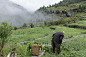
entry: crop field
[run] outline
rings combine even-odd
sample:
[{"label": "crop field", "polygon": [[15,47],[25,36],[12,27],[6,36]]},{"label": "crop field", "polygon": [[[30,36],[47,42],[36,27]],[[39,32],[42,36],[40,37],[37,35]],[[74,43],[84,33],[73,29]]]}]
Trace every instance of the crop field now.
[{"label": "crop field", "polygon": [[[7,39],[7,43],[6,41],[5,46],[3,49],[3,53],[5,56],[6,57],[8,53],[12,51],[13,48],[16,48],[17,57],[28,57],[29,56],[30,57],[29,54],[25,53],[27,52],[27,43],[19,45],[17,45],[18,42],[31,41],[33,41],[34,40],[34,42],[40,42],[43,44],[41,45],[52,44],[51,42],[52,38],[52,36],[54,33],[64,31],[65,32],[64,35],[63,41],[65,39],[74,38],[74,36],[81,35],[82,34],[86,34],[86,30],[78,28],[71,28],[63,26],[63,24],[59,25],[55,25],[46,27],[47,26],[42,27],[40,23],[39,25],[40,27],[29,28],[23,29],[12,30],[12,32],[11,37],[10,35]],[[71,41],[70,41],[63,43],[61,50],[61,53],[58,55],[53,54],[51,50],[52,49],[48,49],[48,51],[47,51],[45,56],[40,56],[43,57],[80,57],[78,56],[82,57],[86,57],[86,51],[85,46],[86,42],[85,44],[86,40],[86,35],[83,37],[79,37]],[[86,25],[86,20],[81,20],[77,21],[76,23],[66,24],[69,25],[75,25],[86,26],[85,23]],[[84,17],[84,19],[85,19],[85,15],[86,15],[85,13],[84,15],[82,12],[81,16]],[[55,30],[51,30],[50,27],[57,28]],[[40,38],[42,39],[36,40],[35,39],[37,39]],[[52,48],[51,46],[50,48]]]},{"label": "crop field", "polygon": [[61,50],[61,53],[58,55],[52,54],[54,53],[49,53],[47,52],[45,56],[41,56],[44,57],[86,57],[86,48],[85,50],[86,44],[85,46],[86,42],[86,35],[83,37],[78,37],[78,38],[68,42],[63,43]]},{"label": "crop field", "polygon": [[42,27],[38,27],[36,28],[29,28],[23,29],[19,29],[15,31],[16,30],[13,30],[11,35],[7,40],[9,41],[5,44],[7,45],[11,44],[9,45],[14,44],[16,44],[14,43],[25,41],[29,41],[39,38],[44,37],[48,35],[50,35],[48,34],[52,32],[51,28],[50,30],[49,27],[44,28],[44,30]]},{"label": "crop field", "polygon": [[[44,44],[51,43],[52,35],[57,32],[65,31],[64,37],[65,35],[64,39],[67,39],[77,35],[79,35],[83,32],[86,32],[86,31],[82,29],[78,29],[65,27],[63,26],[64,27],[57,26],[54,26],[54,27],[58,28],[47,37],[43,39],[36,40],[36,41],[44,43]],[[52,27],[53,27],[53,26],[52,25]]]},{"label": "crop field", "polygon": [[86,13],[77,13],[79,14],[75,13],[75,17],[76,15],[79,19],[84,20],[86,21]]},{"label": "crop field", "polygon": [[[56,26],[50,26],[56,28],[56,30],[52,30],[48,27],[44,27],[44,30],[42,27],[30,28],[23,29],[19,29],[15,31],[16,30],[13,30],[11,35],[8,39],[8,43],[7,41],[5,45],[9,45],[7,46],[6,46],[3,48],[5,57],[9,52],[10,50],[11,52],[11,49],[15,47],[16,49],[16,53],[17,53],[19,57],[21,56],[25,56],[26,52],[26,46],[28,45],[24,44],[25,45],[21,44],[23,45],[17,45],[16,43],[24,41],[29,41],[39,38],[45,37],[46,38],[42,38],[44,39],[35,40],[35,42],[40,42],[44,45],[45,44],[49,44],[50,43],[51,44],[52,35],[57,32],[65,31],[64,37],[65,35],[64,39],[67,39],[77,35],[79,35],[83,32],[86,32],[86,31],[82,29],[78,29],[72,28],[62,26],[58,26],[54,25]],[[68,51],[63,50],[65,51],[62,51],[63,53],[60,55],[58,56],[65,56],[63,54],[65,53],[67,55],[68,53],[67,54],[64,52],[66,52]],[[64,42],[63,45],[64,47],[68,47],[66,46],[70,44],[68,44],[65,46]],[[46,52],[46,56],[50,53]],[[56,55],[52,55],[50,56],[54,56]],[[71,54],[71,52],[69,53],[70,54]],[[46,37],[44,36],[48,36]],[[83,39],[82,37],[81,39]],[[71,42],[67,42],[69,43]]]},{"label": "crop field", "polygon": [[[19,42],[22,42],[22,41],[30,41],[38,38],[42,38],[42,37],[48,36],[47,38],[50,38],[51,40],[53,33],[56,33],[57,32],[65,31],[65,34],[64,35],[65,35],[64,39],[69,38],[79,34],[78,35],[81,34],[81,32],[85,32],[84,30],[81,30],[81,29],[74,29],[75,28],[61,27],[61,26],[51,26],[51,27],[56,27],[56,30],[54,30],[54,32],[53,32],[53,30],[50,29],[49,27],[45,27],[44,29],[42,27],[37,27],[37,28],[27,28],[27,29],[19,29],[17,30],[16,31],[14,30],[12,32],[11,36],[7,39],[9,41],[6,43],[6,45],[11,45],[11,44],[14,44]],[[49,41],[47,41],[48,39],[46,40],[47,42]],[[43,40],[45,40],[44,38]],[[50,35],[49,34],[50,34]],[[49,36],[48,35],[49,35]],[[40,41],[40,40],[39,40]],[[44,41],[45,42],[45,41]]]},{"label": "crop field", "polygon": [[[65,35],[64,39],[67,39],[77,35],[79,35],[83,32],[85,32],[85,30],[81,29],[70,28],[62,26],[51,26],[51,27],[55,27],[56,29],[57,30],[53,30],[49,29],[49,27],[45,27],[44,29],[40,27],[33,28],[19,29],[15,31],[14,29],[12,34],[8,39],[9,43],[8,41],[5,45],[10,45],[11,43],[11,46],[6,46],[3,48],[5,57],[9,52],[10,50],[11,52],[11,49],[15,47],[16,48],[16,52],[18,57],[23,56],[24,57],[26,53],[26,46],[28,45],[24,44],[26,45],[21,44],[23,45],[19,45],[15,44],[15,43],[23,41],[27,41],[29,40],[27,39],[32,40],[39,38],[44,37],[46,38],[42,38],[44,39],[35,40],[35,42],[40,42],[44,45],[45,44],[49,44],[50,43],[51,45],[52,34],[57,33],[55,32],[65,31],[64,37]],[[85,46],[86,42],[85,44],[86,38],[85,40],[86,36],[83,37],[78,37],[78,38],[68,42],[63,43],[62,47],[64,48],[60,49],[63,51],[60,53],[61,54],[57,56],[60,57],[65,57],[63,56],[67,57],[71,56],[73,57],[76,56],[74,57],[83,56],[81,55],[85,56],[86,54],[85,55],[86,51],[85,48],[84,50]],[[46,52],[46,55],[41,57],[46,57],[51,56],[55,57],[56,55],[52,53]],[[44,36],[49,36],[47,37]],[[68,50],[65,50],[66,49]]]},{"label": "crop field", "polygon": [[[40,56],[43,57],[86,57],[86,48],[85,50],[86,44],[85,46],[86,42],[86,35],[82,37],[79,37],[75,38],[73,37],[78,35],[85,34],[86,34],[86,30],[78,28],[71,28],[63,26],[64,24],[57,25],[47,26],[49,27],[43,26],[45,25],[41,22],[38,23],[34,25],[36,26],[34,28],[30,28],[22,29],[12,30],[12,32],[11,36],[8,37],[4,47],[3,50],[4,51],[0,53],[0,54],[4,53],[2,54],[6,57],[8,53],[12,51],[13,48],[16,48],[17,57],[32,57],[29,55],[29,51],[27,54],[27,49],[28,45],[27,44],[29,43],[25,43],[23,44],[17,45],[17,43],[27,41],[31,42],[32,41],[36,42],[40,42],[42,43],[42,47],[44,51],[46,48],[46,52],[45,56]],[[66,39],[74,38],[73,40],[65,42],[61,45],[63,46],[59,48],[61,48],[61,53],[58,55],[57,55],[54,53],[52,53],[52,46],[47,48],[43,47],[47,45],[47,44],[51,44],[52,45],[51,39],[52,41],[52,35],[57,32],[61,32],[62,31],[66,32],[64,33],[64,37],[63,40]],[[62,18],[65,19],[66,17],[66,19],[69,19],[73,17],[77,17],[78,19],[76,23],[67,23],[67,25],[75,25],[82,26],[86,26],[85,23],[86,25],[86,13],[81,13],[71,12],[73,16],[68,18],[63,14],[64,15],[60,14],[57,15],[53,14],[49,14],[50,17],[51,15],[51,20],[58,20],[60,17],[60,19]],[[50,10],[51,8],[52,12],[54,10],[58,10],[58,8],[60,12],[64,10],[69,11],[72,9],[74,9],[78,7],[82,4],[86,2],[82,2],[80,3],[70,4],[70,5],[63,7],[65,6],[61,6],[56,8],[55,7],[47,8],[45,9]],[[50,27],[56,28],[55,30],[51,30]],[[34,40],[37,39],[39,40]],[[65,17],[65,18],[64,18],[62,17],[64,17]]]},{"label": "crop field", "polygon": [[[46,51],[45,53],[46,54],[39,57],[86,57],[86,10],[85,6],[82,5],[86,5],[86,1],[81,1],[83,2],[71,3],[73,4],[66,2],[63,3],[61,2],[62,5],[58,4],[60,5],[55,4],[57,5],[50,5],[47,7],[43,6],[43,7],[44,8],[40,7],[40,10],[36,10],[42,12],[42,14],[44,14],[43,18],[42,18],[43,20],[44,21],[39,21],[42,19],[40,19],[38,15],[37,18],[34,18],[35,22],[33,24],[33,21],[31,22],[33,27],[33,29],[30,24],[31,23],[27,24],[26,23],[27,27],[25,26],[25,27],[21,29],[16,29],[15,31],[15,27],[12,31],[12,34],[10,36],[9,35],[7,39],[5,37],[3,37],[0,38],[0,56],[3,55],[5,56],[3,57],[7,57],[7,56],[9,52],[13,52],[13,49],[15,49],[15,53],[17,53],[17,57],[30,57],[32,56],[31,51],[31,45],[40,45],[42,44],[41,48],[40,47],[40,51],[41,49]],[[52,53],[52,35],[57,32],[62,32],[60,31],[65,31],[63,40],[66,40],[64,41],[63,42],[61,48],[60,46],[61,51],[59,55],[57,55],[54,53]],[[63,14],[62,11],[70,12],[71,14],[71,16],[69,17],[66,16],[66,14]],[[1,36],[2,36],[3,33],[3,36],[6,36],[4,31],[7,31],[5,30],[0,30],[4,32],[2,33],[1,31]],[[50,27],[55,28],[55,30],[51,29],[50,28]],[[57,10],[56,11],[54,14],[53,10]],[[6,26],[2,26],[1,29],[2,29]],[[57,13],[57,11],[60,11],[60,13]],[[40,20],[36,21],[38,20],[35,20],[39,18]],[[26,41],[28,43],[23,43]],[[43,17],[41,15],[39,16]],[[11,32],[10,30],[12,29],[8,30]],[[9,34],[9,32],[6,33]],[[23,42],[22,44],[20,43]],[[16,44],[19,43],[21,44]],[[33,14],[32,16],[34,16]],[[3,24],[5,24],[4,22]],[[5,39],[6,39],[7,40],[4,40]],[[4,45],[3,43],[4,41]],[[3,46],[1,46],[2,44]],[[3,47],[3,49],[1,48]],[[4,38],[4,39],[2,39],[3,38]],[[71,39],[73,40],[70,40]],[[35,41],[35,44],[34,43]],[[37,43],[38,42],[40,43]]]},{"label": "crop field", "polygon": [[75,26],[73,25],[79,26],[86,27],[85,23],[86,25],[86,14],[84,13],[79,13],[75,15],[78,16],[79,20],[78,20],[74,23],[66,24],[69,26],[70,25]]},{"label": "crop field", "polygon": [[86,25],[86,21],[84,20],[80,21],[79,21],[75,23],[69,24],[67,25],[75,25],[82,26],[86,26],[85,23]]}]

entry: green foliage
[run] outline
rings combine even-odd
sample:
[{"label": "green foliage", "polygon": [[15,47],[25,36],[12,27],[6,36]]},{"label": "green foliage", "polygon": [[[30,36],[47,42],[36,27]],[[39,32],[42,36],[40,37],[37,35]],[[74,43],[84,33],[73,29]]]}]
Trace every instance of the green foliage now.
[{"label": "green foliage", "polygon": [[78,20],[78,18],[76,17],[69,17],[71,18],[67,18],[63,19],[63,18],[56,21],[49,21],[48,24],[52,25],[56,25],[68,23],[75,21],[74,22]]},{"label": "green foliage", "polygon": [[42,27],[44,30],[44,24],[40,23],[39,27]]},{"label": "green foliage", "polygon": [[[13,30],[12,36],[7,38],[9,41],[8,43],[5,43],[9,45],[12,44],[19,42],[26,41],[32,40],[31,41],[35,39],[44,37],[46,38],[37,40],[34,41],[40,42],[41,40],[42,44],[46,43],[48,43],[46,44],[51,43],[52,35],[52,34],[56,32],[63,31],[61,30],[65,31],[65,32],[64,36],[65,35],[64,39],[70,38],[74,36],[78,35],[82,33],[82,34],[86,34],[85,30],[73,28],[63,27],[66,26],[68,26],[69,23],[74,22],[74,24],[75,24],[78,19],[79,18],[80,18],[81,14],[85,16],[86,16],[85,14],[83,13],[78,14],[80,13],[77,14],[79,16],[77,17],[72,17],[59,19],[58,21],[51,21],[49,22],[45,21],[44,24],[45,26],[56,25],[55,27],[57,27],[57,29],[53,32],[53,31],[48,28],[50,27],[45,27],[45,29],[39,28],[43,26],[44,25],[40,24],[40,27],[36,28],[31,28],[35,26],[33,24],[29,25],[32,27],[30,28],[24,29],[20,29],[16,31]],[[46,50],[46,55],[42,57],[86,57],[86,51],[85,47],[86,47],[85,45],[86,39],[85,40],[86,36],[85,35],[82,39],[82,37],[75,39],[75,40],[64,43],[63,44],[63,45],[61,49],[61,53],[58,55],[54,55],[56,54],[50,53],[52,52],[52,48],[48,46],[44,46],[43,49],[44,50]],[[52,13],[52,10],[60,8],[59,9],[60,11],[62,10],[66,9],[70,10],[70,8],[71,7],[64,7],[64,9],[63,8],[63,6],[70,6],[69,3],[70,5],[70,3],[80,2],[81,0],[70,0],[72,1],[68,0],[64,0],[62,1],[58,4],[53,5],[53,8],[51,5],[50,8],[48,7],[43,6],[43,8],[41,7],[40,9],[46,12],[47,14]],[[31,50],[30,43],[27,44],[27,50],[25,45],[20,46],[20,45],[16,47],[17,49],[17,51],[16,51],[18,55],[18,57],[29,57],[27,56],[31,55]],[[75,4],[71,4],[71,6],[72,6],[75,5],[76,7],[77,9],[78,6],[78,10],[76,11],[81,12],[85,12],[86,10],[85,5],[81,5],[79,6],[78,4],[80,3],[77,3],[77,5],[77,7],[76,4]],[[5,51],[3,52],[5,56],[6,57],[6,56],[9,52],[9,51],[12,47],[11,48],[5,47],[3,50]],[[81,24],[78,24],[78,23],[76,24],[83,26],[84,25],[85,27],[86,25],[85,25],[86,23],[86,22],[83,21]],[[56,26],[58,25],[60,24],[64,24],[64,26],[62,25],[63,26]],[[72,7],[71,8],[71,9],[75,8],[75,7]],[[61,8],[58,6],[62,6]],[[86,17],[84,18],[83,19],[86,19]],[[46,35],[48,37],[45,37]],[[76,13],[74,13],[75,14],[76,16]],[[77,25],[73,25],[76,26],[77,26]],[[82,20],[82,16],[81,18]],[[83,25],[82,25],[82,24],[83,22]],[[1,41],[1,37],[0,39]],[[83,1],[85,0],[82,0]],[[63,18],[63,15],[62,16]]]},{"label": "green foliage", "polygon": [[7,21],[5,21],[1,23],[0,26],[0,38],[2,39],[7,38],[7,35],[8,37],[11,33],[12,27],[11,29],[11,24],[8,24]]},{"label": "green foliage", "polygon": [[77,3],[82,1],[86,1],[84,0],[63,0],[63,2],[69,2],[70,4],[73,3]]},{"label": "green foliage", "polygon": [[48,24],[53,25],[54,25],[54,21],[49,21]]},{"label": "green foliage", "polygon": [[14,27],[14,30],[17,30],[17,27]]},{"label": "green foliage", "polygon": [[5,21],[1,23],[0,26],[0,36],[1,42],[1,46],[0,53],[2,49],[3,48],[8,36],[12,35],[11,34],[11,29],[12,31],[11,24],[8,24],[7,21]]},{"label": "green foliage", "polygon": [[[61,51],[59,55],[55,55],[55,54],[47,52],[46,51],[46,55],[42,57],[80,57],[78,56],[82,57],[85,57],[86,55],[85,51],[86,52],[85,46],[86,47],[85,45],[86,43],[85,44],[86,38],[85,40],[86,36],[84,37],[78,37],[78,38],[71,41],[70,41],[63,43],[64,44],[60,47],[61,49]],[[52,52],[51,49],[49,49],[46,45],[46,48],[44,48],[48,51],[51,51]]]},{"label": "green foliage", "polygon": [[31,50],[30,44],[33,42],[29,42],[27,45],[26,50],[26,55],[32,56],[30,55],[32,55]]},{"label": "green foliage", "polygon": [[47,26],[48,25],[47,21],[44,21],[44,25]]},{"label": "green foliage", "polygon": [[77,8],[77,12],[85,12],[86,6],[86,5],[79,5],[78,10]]},{"label": "green foliage", "polygon": [[[15,41],[20,42],[25,41],[25,38],[27,42],[28,38],[30,40],[32,40],[32,38],[37,39],[38,38],[42,38],[39,36],[44,35],[41,37],[45,37],[43,36],[48,34],[45,33],[45,31],[49,34],[51,35],[47,35],[49,36],[42,39],[36,40],[33,41],[37,42],[41,42],[43,44],[47,43],[45,44],[51,43],[52,35],[53,33],[58,32],[63,30],[64,32],[65,30],[65,34],[63,35],[65,35],[64,39],[77,35],[78,35],[82,32],[84,32],[84,30],[72,28],[64,27],[57,26],[53,26],[51,27],[56,27],[57,28],[54,32],[51,30],[49,30],[49,27],[45,27],[45,29],[39,28],[34,28],[24,29],[20,29],[16,31],[13,31],[12,35],[13,36],[9,39],[14,41],[9,41],[11,45],[12,44],[13,46],[14,43],[12,42],[17,42]],[[64,42],[61,50],[63,51],[58,55],[56,56],[61,57],[65,57],[63,56],[67,57],[67,55],[70,56],[76,56],[76,53],[78,54],[80,53],[74,52],[76,51],[72,52],[73,49],[72,46],[74,47],[74,46],[77,46],[75,45],[71,45],[72,41],[71,43],[64,44]],[[18,57],[25,57],[23,56],[27,57],[32,54],[28,51],[32,51],[31,50],[29,43],[26,45],[28,46],[24,45],[20,45],[22,46],[18,45],[18,47],[16,47],[16,51],[18,55]],[[56,55],[52,53],[52,47],[50,47],[46,46],[46,47],[42,45],[43,50],[46,50],[46,53],[45,57],[54,56],[55,57]],[[8,51],[9,53],[9,48],[5,47],[8,48],[4,50],[4,53],[7,55]],[[76,47],[75,47],[75,51],[76,50],[80,49]],[[24,34],[26,35],[22,35],[22,32],[26,33]],[[83,39],[85,39],[85,37],[83,38]],[[80,39],[78,40],[81,40],[82,38]],[[80,50],[78,51],[82,52]],[[73,43],[75,43],[74,41]],[[6,51],[6,54],[5,52]],[[84,57],[84,54],[83,55]]]},{"label": "green foliage", "polygon": [[32,29],[34,26],[32,22],[30,26],[31,26]]},{"label": "green foliage", "polygon": [[67,26],[69,25],[66,23],[62,25]]},{"label": "green foliage", "polygon": [[81,32],[82,34],[86,34],[86,30],[85,32]]},{"label": "green foliage", "polygon": [[25,22],[22,27],[27,27],[27,24]]},{"label": "green foliage", "polygon": [[[35,40],[38,42],[42,41],[41,42],[42,44],[49,43],[51,43],[52,35],[57,32],[59,32],[63,30],[65,32],[64,35],[65,37],[62,39],[67,39],[73,37],[77,35],[80,35],[82,31],[83,32],[86,31],[82,29],[70,28],[62,26],[63,27],[57,26],[56,26],[56,30],[53,32],[49,34],[51,35],[47,35],[49,36],[43,39]],[[55,26],[51,26],[54,27],[55,27]]]},{"label": "green foliage", "polygon": [[52,47],[45,45],[46,46],[42,46],[42,49],[49,53],[52,53]]},{"label": "green foliage", "polygon": [[82,21],[78,21],[75,23],[68,24],[68,26],[70,26],[80,28],[85,29],[86,27],[85,23],[86,25],[86,21],[84,20]]},{"label": "green foliage", "polygon": [[50,34],[47,33],[43,36],[48,36]]},{"label": "green foliage", "polygon": [[26,55],[31,56],[32,54],[31,49],[31,45],[36,46],[38,46],[42,44],[39,42],[29,41],[31,42],[28,42],[26,49]]},{"label": "green foliage", "polygon": [[[7,39],[9,41],[5,44],[8,45],[20,42],[27,41],[31,41],[35,39],[44,37],[53,31],[50,29],[48,28],[50,27],[45,27],[44,29],[41,27],[38,27],[34,28],[29,28],[23,29],[19,29],[15,31],[16,30],[12,30],[13,32],[11,36]],[[46,32],[47,32],[47,33],[46,34]]]}]

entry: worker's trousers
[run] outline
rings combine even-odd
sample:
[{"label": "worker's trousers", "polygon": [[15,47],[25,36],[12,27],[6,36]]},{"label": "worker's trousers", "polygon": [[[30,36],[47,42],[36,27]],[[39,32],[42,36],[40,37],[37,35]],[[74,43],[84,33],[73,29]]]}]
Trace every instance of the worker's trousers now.
[{"label": "worker's trousers", "polygon": [[56,55],[60,53],[60,44],[58,44],[53,38],[52,41],[53,53],[55,53],[55,46],[56,48]]}]

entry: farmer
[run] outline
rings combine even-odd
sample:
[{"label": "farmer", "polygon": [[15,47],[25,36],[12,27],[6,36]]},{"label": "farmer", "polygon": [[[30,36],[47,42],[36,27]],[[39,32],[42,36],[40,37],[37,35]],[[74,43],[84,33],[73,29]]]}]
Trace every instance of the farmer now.
[{"label": "farmer", "polygon": [[56,55],[60,53],[60,46],[62,46],[62,40],[64,36],[63,33],[64,35],[64,31],[60,31],[62,32],[58,32],[54,34],[53,35],[52,41],[53,53],[55,53],[55,46],[57,50]]}]

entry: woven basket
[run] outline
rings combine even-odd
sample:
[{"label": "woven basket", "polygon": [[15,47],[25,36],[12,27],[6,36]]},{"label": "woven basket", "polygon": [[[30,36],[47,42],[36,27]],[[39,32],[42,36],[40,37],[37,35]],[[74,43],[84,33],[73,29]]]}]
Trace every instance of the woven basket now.
[{"label": "woven basket", "polygon": [[31,45],[30,44],[31,48],[32,55],[39,55],[39,51],[42,44],[40,45]]}]

